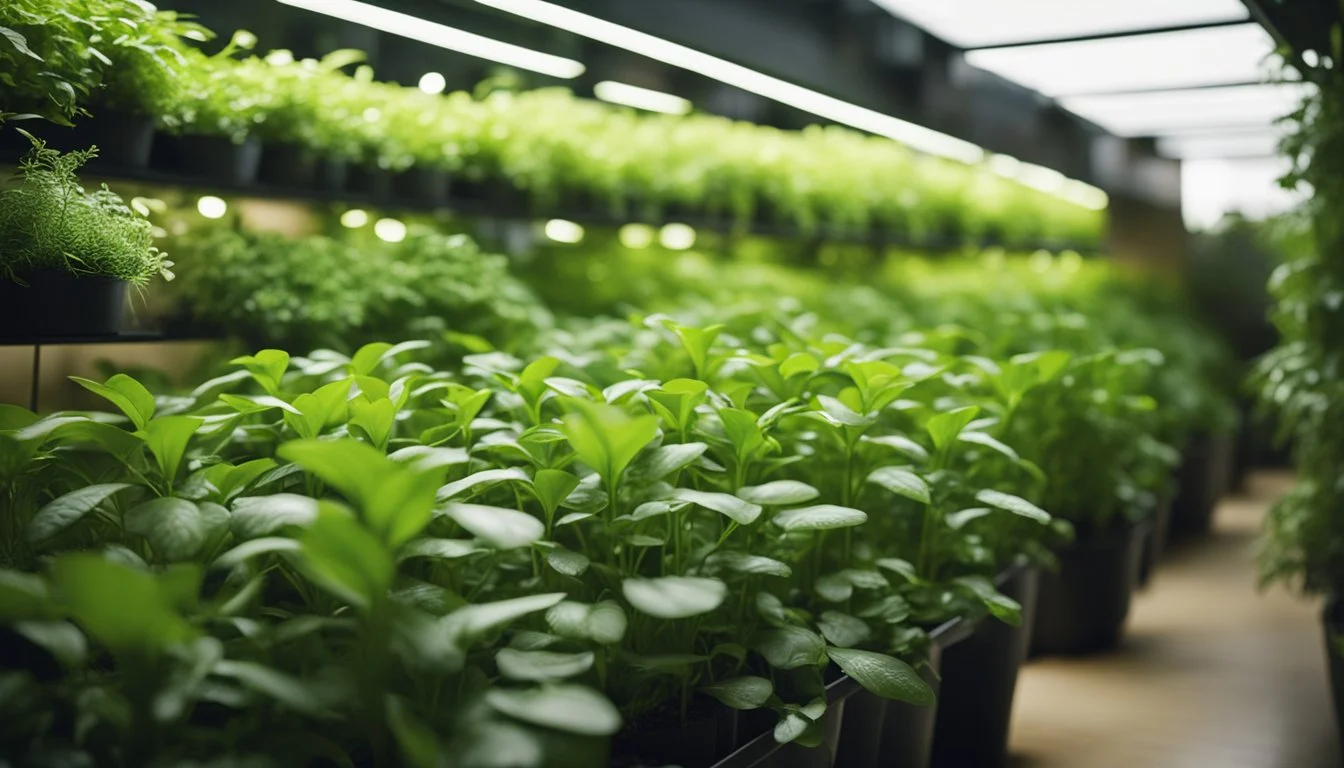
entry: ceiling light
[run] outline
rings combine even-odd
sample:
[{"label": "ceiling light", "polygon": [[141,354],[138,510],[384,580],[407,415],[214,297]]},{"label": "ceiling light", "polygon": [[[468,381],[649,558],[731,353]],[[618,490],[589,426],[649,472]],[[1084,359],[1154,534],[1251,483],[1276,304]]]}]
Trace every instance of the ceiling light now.
[{"label": "ceiling light", "polygon": [[200,197],[197,204],[198,212],[207,219],[220,219],[226,214],[228,206],[224,200],[218,197],[209,195]]},{"label": "ceiling light", "polygon": [[1139,30],[1190,26],[1247,19],[1249,14],[1240,0],[872,0],[878,5],[954,45],[965,48],[1119,33]]},{"label": "ceiling light", "polygon": [[418,87],[421,91],[427,94],[438,94],[443,92],[447,85],[445,77],[441,73],[435,72],[426,72],[419,80]]},{"label": "ceiling light", "polygon": [[553,219],[546,222],[544,229],[545,235],[550,239],[557,242],[567,244],[576,244],[583,240],[585,232],[582,226],[574,222],[561,219]]},{"label": "ceiling light", "polygon": [[685,115],[693,109],[690,101],[671,94],[613,81],[603,81],[596,84],[592,90],[597,98],[611,103],[643,110],[678,115]]},{"label": "ceiling light", "polygon": [[1114,134],[1127,137],[1163,135],[1180,131],[1249,128],[1267,129],[1275,120],[1293,111],[1311,86],[1300,84],[1280,84],[1166,91],[1147,93],[1071,97],[1059,101],[1063,107]]},{"label": "ceiling light", "polygon": [[1259,130],[1260,131],[1207,134],[1195,134],[1160,137],[1157,141],[1158,154],[1171,158],[1187,160],[1192,159],[1268,157],[1280,154],[1279,145],[1282,135],[1273,131]]},{"label": "ceiling light", "polygon": [[380,31],[480,58],[558,78],[569,79],[577,77],[586,70],[580,62],[511,44],[356,0],[278,0],[283,4],[331,16],[364,25]]},{"label": "ceiling light", "polygon": [[980,162],[984,154],[981,148],[971,143],[765,74],[717,57],[627,27],[541,0],[476,0],[481,4],[511,13],[699,74],[815,115],[871,133],[894,139],[922,152],[970,163]]},{"label": "ceiling light", "polygon": [[967,63],[1049,96],[1238,84],[1262,81],[1262,64],[1274,51],[1273,39],[1257,23],[1073,42],[975,50],[966,53]]},{"label": "ceiling light", "polygon": [[1234,160],[1222,159],[1191,160],[1182,163],[1181,183],[1182,191],[1182,211],[1187,227],[1192,230],[1214,227],[1228,212],[1236,212],[1251,218],[1261,218],[1288,210],[1299,204],[1309,193],[1309,189],[1286,190],[1276,181],[1291,169],[1292,161],[1284,156],[1267,158]]},{"label": "ceiling light", "polygon": [[646,248],[652,244],[655,238],[655,232],[653,228],[645,224],[632,223],[621,227],[618,233],[618,238],[624,247],[634,250]]},{"label": "ceiling light", "polygon": [[360,228],[367,225],[370,218],[368,213],[361,209],[351,209],[344,212],[340,218],[340,222],[344,227],[351,228]]},{"label": "ceiling light", "polygon": [[404,240],[407,234],[407,228],[405,224],[399,220],[388,218],[384,218],[377,221],[374,226],[374,232],[377,237],[382,240],[389,243],[398,243]]},{"label": "ceiling light", "polygon": [[687,250],[694,246],[696,238],[696,231],[690,226],[683,223],[670,223],[661,228],[659,235],[659,240],[662,246],[670,250]]}]

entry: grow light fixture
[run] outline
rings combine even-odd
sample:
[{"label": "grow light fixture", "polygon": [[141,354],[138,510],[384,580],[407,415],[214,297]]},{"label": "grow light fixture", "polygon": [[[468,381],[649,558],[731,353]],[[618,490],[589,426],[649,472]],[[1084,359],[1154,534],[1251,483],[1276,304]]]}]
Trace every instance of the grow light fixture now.
[{"label": "grow light fixture", "polygon": [[1203,130],[1268,129],[1275,120],[1293,111],[1312,86],[1294,83],[1166,91],[1147,93],[1071,97],[1059,101],[1063,107],[1114,134],[1127,137],[1152,136]]},{"label": "grow light fixture", "polygon": [[872,0],[875,4],[958,47],[971,48],[1122,33],[1126,32],[1229,22],[1248,19],[1248,12],[1241,0],[1019,0]]},{"label": "grow light fixture", "polygon": [[374,226],[374,232],[377,237],[382,240],[389,243],[398,243],[404,240],[407,234],[407,228],[405,224],[397,219],[385,218],[378,220]]},{"label": "grow light fixture", "polygon": [[619,240],[624,247],[634,250],[644,249],[652,245],[655,239],[655,231],[650,225],[635,223],[630,223],[621,227],[618,233]]},{"label": "grow light fixture", "polygon": [[577,61],[493,39],[410,15],[356,0],[278,0],[283,4],[361,24],[380,31],[483,59],[562,79],[573,79],[585,71],[584,65]]},{"label": "grow light fixture", "polygon": [[1206,133],[1160,137],[1157,141],[1158,154],[1171,158],[1185,160],[1196,159],[1270,157],[1279,154],[1278,147],[1281,135],[1273,131],[1259,130],[1259,131],[1210,134]]},{"label": "grow light fixture", "polygon": [[682,223],[668,223],[659,231],[659,241],[662,246],[670,250],[688,250],[694,246],[696,239],[696,231],[689,225]]},{"label": "grow light fixture", "polygon": [[228,207],[226,201],[218,197],[210,195],[206,195],[198,199],[197,206],[198,212],[204,217],[210,219],[221,219],[227,212]]},{"label": "grow light fixture", "polygon": [[855,104],[850,103],[655,36],[542,0],[476,0],[481,4],[551,26],[676,67],[695,72],[718,81],[821,117],[865,131],[897,140],[919,151],[968,163],[980,162],[985,152],[977,145]]},{"label": "grow light fixture", "polygon": [[550,219],[544,226],[544,234],[553,241],[565,244],[577,244],[583,240],[585,231],[581,225],[571,221],[560,219]]},{"label": "grow light fixture", "polygon": [[1137,35],[1105,39],[974,50],[965,53],[967,63],[1049,96],[1227,85],[1262,81],[1262,64],[1275,48],[1271,36],[1256,23]]},{"label": "grow light fixture", "polygon": [[643,110],[676,115],[688,114],[692,109],[692,104],[689,100],[667,93],[613,81],[603,81],[596,84],[593,89],[595,96],[599,99],[611,103]]},{"label": "grow light fixture", "polygon": [[435,72],[427,72],[418,80],[418,88],[423,92],[430,95],[442,93],[445,89],[447,84],[445,78],[441,73]]}]

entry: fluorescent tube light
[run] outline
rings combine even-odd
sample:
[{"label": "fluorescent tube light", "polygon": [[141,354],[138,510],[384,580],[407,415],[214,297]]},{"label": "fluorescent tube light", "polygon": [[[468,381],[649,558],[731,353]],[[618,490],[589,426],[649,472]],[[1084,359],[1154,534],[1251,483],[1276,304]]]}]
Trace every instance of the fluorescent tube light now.
[{"label": "fluorescent tube light", "polygon": [[1311,86],[1295,83],[1165,91],[1145,93],[1070,97],[1059,101],[1063,107],[1114,134],[1127,137],[1164,135],[1181,131],[1250,128],[1268,129],[1274,120],[1293,111]]},{"label": "fluorescent tube light", "polygon": [[355,0],[278,0],[283,4],[331,16],[364,25],[380,31],[491,61],[562,79],[572,79],[582,74],[586,68],[580,62],[493,39],[410,15]]},{"label": "fluorescent tube light", "polygon": [[899,141],[919,151],[968,163],[980,162],[984,151],[974,144],[861,106],[856,105],[643,32],[541,0],[476,0],[481,4],[530,19],[674,66],[688,70],[835,122]]},{"label": "fluorescent tube light", "polygon": [[1182,211],[1188,229],[1194,230],[1214,227],[1228,212],[1237,212],[1251,218],[1262,218],[1288,210],[1299,204],[1310,192],[1305,189],[1285,190],[1276,181],[1291,169],[1291,160],[1285,157],[1234,160],[1222,159],[1194,160],[1183,162],[1181,170]]},{"label": "fluorescent tube light", "polygon": [[685,115],[693,109],[689,100],[671,94],[613,81],[601,81],[594,86],[594,94],[597,98],[611,103],[638,109],[676,115]]},{"label": "fluorescent tube light", "polygon": [[1211,134],[1196,134],[1159,137],[1157,141],[1157,152],[1166,157],[1185,160],[1198,159],[1272,157],[1280,154],[1278,147],[1282,137],[1278,132],[1261,130],[1260,131]]},{"label": "fluorescent tube light", "polygon": [[1258,82],[1263,80],[1263,63],[1274,50],[1273,39],[1256,23],[1240,25],[1138,35],[1097,40],[975,50],[965,53],[967,63],[1049,96],[1194,87]]},{"label": "fluorescent tube light", "polygon": [[872,0],[875,4],[956,46],[970,48],[1107,34],[1243,20],[1250,16],[1241,0]]}]

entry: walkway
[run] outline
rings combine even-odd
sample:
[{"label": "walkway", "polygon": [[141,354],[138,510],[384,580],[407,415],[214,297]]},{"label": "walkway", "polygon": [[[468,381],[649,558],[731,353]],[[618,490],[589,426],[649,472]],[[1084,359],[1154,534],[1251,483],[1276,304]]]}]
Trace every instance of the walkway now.
[{"label": "walkway", "polygon": [[1225,500],[1218,512],[1212,537],[1177,545],[1167,556],[1147,590],[1135,600],[1124,648],[1098,657],[1074,659],[1049,658],[1033,661],[1023,670],[1015,703],[1011,768],[1336,768],[1341,765],[1324,667],[1324,652],[1316,602],[1303,602],[1280,588],[1261,593],[1255,586],[1254,546],[1265,509],[1290,485],[1288,475],[1265,473],[1252,477],[1247,494]]}]

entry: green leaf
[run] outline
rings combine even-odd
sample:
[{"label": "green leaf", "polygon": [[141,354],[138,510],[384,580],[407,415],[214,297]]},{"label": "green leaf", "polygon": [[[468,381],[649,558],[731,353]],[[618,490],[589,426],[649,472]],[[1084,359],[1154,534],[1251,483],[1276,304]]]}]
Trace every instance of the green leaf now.
[{"label": "green leaf", "polygon": [[280,390],[281,381],[290,361],[290,355],[285,351],[273,349],[260,350],[255,356],[244,356],[233,359],[230,363],[236,365],[241,365],[247,369],[258,383],[271,395],[277,395]]},{"label": "green leaf", "polygon": [[966,431],[957,436],[960,441],[980,445],[991,449],[1005,456],[1015,462],[1020,460],[1020,456],[1014,449],[984,432]]},{"label": "green leaf", "polygon": [[933,440],[936,447],[940,450],[945,450],[957,437],[961,432],[976,416],[980,410],[978,406],[969,406],[934,415],[927,421],[926,428]]},{"label": "green leaf", "polygon": [[217,662],[212,670],[213,674],[234,679],[250,690],[263,695],[290,709],[310,715],[322,714],[325,704],[316,694],[313,687],[298,679],[261,664],[253,662],[225,659]]},{"label": "green leaf", "polygon": [[914,460],[921,462],[928,459],[929,455],[926,449],[918,443],[907,437],[896,435],[886,435],[888,436],[864,437],[863,442],[881,446],[893,449]]},{"label": "green leaf", "polygon": [[398,553],[398,561],[420,557],[445,560],[457,559],[484,551],[471,541],[436,538],[415,538],[403,545]]},{"label": "green leaf", "polygon": [[548,610],[546,617],[548,625],[556,634],[575,639],[587,639],[606,646],[614,645],[623,639],[627,628],[627,619],[624,609],[615,601],[605,601],[592,605],[564,600]]},{"label": "green leaf", "polygon": [[184,641],[193,635],[193,629],[178,612],[176,606],[185,592],[195,595],[200,583],[200,569],[193,566],[180,566],[163,574],[153,574],[125,566],[96,554],[80,554],[62,556],[52,564],[52,579],[71,617],[93,638],[115,653],[160,650]]},{"label": "green leaf", "polygon": [[897,495],[925,504],[931,503],[930,491],[926,482],[920,477],[908,469],[897,467],[883,467],[872,471],[866,481],[877,485]]},{"label": "green leaf", "polygon": [[935,696],[933,690],[908,663],[886,654],[855,649],[831,647],[825,650],[830,658],[848,675],[869,691],[883,697],[907,702],[921,706],[930,706],[935,702]]},{"label": "green leaf", "polygon": [[194,558],[206,541],[207,530],[201,512],[195,503],[181,498],[161,497],[142,503],[128,510],[124,516],[123,523],[127,531],[145,538],[160,560],[170,562],[178,562]]},{"label": "green leaf", "polygon": [[189,416],[173,415],[156,418],[148,423],[143,431],[146,444],[155,458],[161,474],[165,481],[171,484],[176,477],[190,440],[203,423],[201,419]]},{"label": "green leaf", "polygon": [[775,741],[780,744],[787,744],[796,740],[804,734],[812,722],[797,712],[786,712],[773,730],[773,734]]},{"label": "green leaf", "polygon": [[242,395],[220,394],[218,399],[240,413],[247,414],[254,414],[277,408],[289,414],[302,417],[302,413],[297,407],[277,397],[269,395]]},{"label": "green leaf", "polygon": [[985,489],[976,493],[975,500],[1001,510],[1044,524],[1051,522],[1051,516],[1046,512],[1030,502],[1017,496],[989,489]]},{"label": "green leaf", "polygon": [[390,399],[382,398],[371,400],[363,395],[349,402],[351,418],[349,424],[351,434],[366,440],[381,451],[385,450],[395,422],[397,407]]},{"label": "green leaf", "polygon": [[580,482],[578,477],[565,471],[552,469],[543,469],[537,471],[533,479],[532,488],[534,493],[543,507],[549,519],[570,494],[576,489]]},{"label": "green leaf", "polygon": [[983,603],[993,616],[1012,626],[1020,626],[1022,622],[1021,605],[1016,601],[999,592],[987,578],[978,577],[962,577],[953,580],[955,584],[962,586],[971,591]]},{"label": "green leaf", "polygon": [[444,509],[446,515],[491,547],[504,550],[526,547],[541,539],[545,533],[545,525],[539,520],[524,512],[506,508],[453,502]]},{"label": "green leaf", "polygon": [[306,527],[317,519],[319,503],[316,499],[296,494],[283,493],[266,496],[242,497],[235,500],[230,521],[232,533],[236,539],[244,540],[271,535],[289,526]]},{"label": "green leaf", "polygon": [[410,465],[418,469],[427,471],[465,464],[470,462],[470,456],[466,450],[453,447],[434,447],[422,445],[413,445],[398,450],[390,454],[388,458],[395,462]]},{"label": "green leaf", "polygon": [[28,46],[26,38],[20,33],[15,30],[8,27],[0,26],[0,37],[8,41],[19,53],[32,58],[40,62],[44,61],[42,57],[36,53]]},{"label": "green leaf", "polygon": [[701,692],[708,694],[730,708],[738,710],[749,710],[761,708],[766,705],[774,691],[772,682],[765,678],[753,676],[745,676],[720,681],[700,688]]},{"label": "green leaf", "polygon": [[631,605],[645,614],[662,619],[680,619],[709,613],[721,605],[727,594],[727,587],[722,581],[713,578],[671,576],[651,579],[625,579],[622,584],[622,592]]},{"label": "green leaf", "polygon": [[210,564],[212,568],[229,569],[235,567],[253,558],[268,554],[300,552],[302,548],[298,540],[276,537],[263,537],[247,541],[223,553]]},{"label": "green leaf", "polygon": [[466,744],[458,755],[460,765],[476,768],[541,768],[544,764],[545,754],[538,737],[532,730],[505,722],[485,720],[475,723],[463,735]]},{"label": "green leaf", "polygon": [[764,506],[780,506],[803,503],[816,499],[820,494],[817,489],[805,483],[792,480],[780,480],[757,486],[746,486],[737,490],[736,495],[744,500]]},{"label": "green leaf", "polygon": [[532,480],[522,469],[515,467],[496,469],[490,469],[477,472],[462,479],[442,486],[436,493],[436,501],[442,503],[478,486],[510,481],[531,483]]},{"label": "green leaf", "polygon": [[717,512],[742,525],[750,525],[761,515],[762,507],[730,494],[698,491],[678,487],[672,494],[673,498],[683,501]]},{"label": "green leaf", "polygon": [[866,641],[871,635],[868,625],[860,619],[837,611],[825,611],[819,616],[818,627],[825,638],[831,645],[843,647],[850,647],[858,645]]},{"label": "green leaf", "polygon": [[72,671],[80,669],[86,662],[88,648],[85,636],[77,627],[66,621],[22,621],[14,624],[13,630],[36,645],[46,650],[64,666]]},{"label": "green leaf", "polygon": [[542,651],[522,651],[504,647],[496,653],[495,660],[500,673],[507,678],[519,681],[548,682],[562,680],[581,674],[591,668],[594,662],[593,652],[565,653]]},{"label": "green leaf", "polygon": [[821,413],[827,421],[833,425],[840,426],[865,427],[869,426],[873,423],[873,419],[857,412],[836,398],[820,394],[816,399],[821,409]]},{"label": "green leaf", "polygon": [[338,598],[358,608],[367,609],[385,596],[391,584],[395,567],[391,556],[381,541],[364,527],[346,510],[330,502],[321,502],[318,516],[299,536],[303,554],[298,560],[299,566],[312,581]]},{"label": "green leaf", "polygon": [[65,494],[53,500],[39,510],[29,523],[26,532],[26,537],[29,543],[35,546],[42,544],[68,528],[113,495],[132,486],[124,483],[112,483],[87,486]]},{"label": "green leaf", "polygon": [[565,593],[547,593],[481,604],[467,605],[440,619],[441,624],[449,636],[470,641],[524,616],[551,608],[565,599]]},{"label": "green leaf", "polygon": [[431,346],[430,342],[422,340],[411,340],[394,345],[384,342],[379,342],[368,344],[360,348],[351,359],[350,367],[354,375],[364,376],[372,374],[375,369],[385,362],[404,352],[427,348]]},{"label": "green leaf", "polygon": [[773,518],[773,523],[787,531],[819,531],[858,526],[867,521],[867,515],[860,510],[828,504],[791,509],[781,512]]},{"label": "green leaf", "polygon": [[787,578],[792,575],[792,568],[785,563],[775,559],[759,555],[754,555],[743,552],[725,550],[713,553],[707,560],[707,564],[716,567],[724,568],[737,573],[770,575]]},{"label": "green leaf", "polygon": [[110,401],[126,414],[137,429],[144,429],[155,413],[155,398],[140,382],[124,374],[117,374],[109,378],[104,385],[81,377],[69,377],[74,381],[86,389]]},{"label": "green leaf", "polygon": [[702,456],[708,448],[707,444],[700,442],[663,445],[651,451],[632,467],[632,474],[637,474],[640,479],[648,481],[660,480],[689,466]]},{"label": "green leaf", "polygon": [[486,691],[485,700],[497,712],[534,725],[589,736],[610,736],[621,728],[621,716],[609,700],[587,687],[569,684],[558,684],[535,689],[519,690],[493,688]]},{"label": "green leaf", "polygon": [[579,578],[589,567],[591,563],[590,559],[584,555],[561,547],[557,547],[547,552],[546,557],[547,563],[551,568],[564,575]]},{"label": "green leaf", "polygon": [[565,436],[581,461],[598,473],[609,483],[615,483],[636,455],[655,438],[658,427],[658,418],[651,415],[632,416],[618,407],[570,399],[571,412],[565,416],[563,430]]},{"label": "green leaf", "polygon": [[821,636],[805,628],[796,626],[782,626],[766,632],[755,645],[755,650],[773,667],[779,669],[791,669],[808,666],[819,666],[825,660],[825,645]]},{"label": "green leaf", "polygon": [[387,695],[385,699],[388,725],[396,740],[402,755],[402,764],[411,768],[437,768],[439,755],[441,750],[439,740],[435,731],[418,718],[399,696]]},{"label": "green leaf", "polygon": [[945,521],[949,527],[955,530],[959,530],[972,521],[991,514],[991,509],[981,507],[960,510],[946,515]]},{"label": "green leaf", "polygon": [[36,575],[0,569],[0,624],[6,624],[25,619],[41,618],[52,614],[55,606],[51,600],[46,581]]}]

